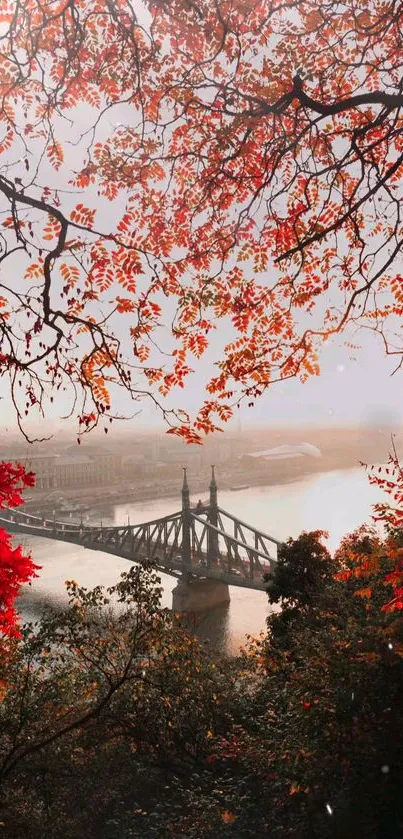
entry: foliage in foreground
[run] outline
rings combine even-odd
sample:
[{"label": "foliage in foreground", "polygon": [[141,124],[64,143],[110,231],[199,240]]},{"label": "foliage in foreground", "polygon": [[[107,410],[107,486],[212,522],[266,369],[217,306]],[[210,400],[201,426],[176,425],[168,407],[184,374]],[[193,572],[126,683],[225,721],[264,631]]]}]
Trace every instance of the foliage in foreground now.
[{"label": "foliage in foreground", "polygon": [[[160,608],[158,579],[152,569],[133,569],[108,593],[98,588],[90,593],[70,583],[71,604],[63,613],[47,615],[38,626],[25,627],[22,638],[4,641],[0,735],[1,816],[7,837],[70,839],[79,835],[97,839],[128,839],[132,837],[249,837],[349,837],[357,832],[370,839],[400,835],[402,829],[400,736],[403,722],[402,624],[398,616],[382,611],[384,568],[373,572],[371,597],[362,591],[360,578],[340,579],[340,572],[351,563],[351,554],[380,554],[383,542],[367,527],[345,540],[334,563],[339,579],[323,571],[333,565],[318,533],[306,534],[286,545],[273,583],[274,599],[281,595],[283,611],[268,618],[268,636],[254,641],[239,659],[222,660],[192,638],[169,612]],[[292,579],[299,581],[293,592]]]},{"label": "foliage in foreground", "polygon": [[37,627],[27,626],[21,638],[3,644],[2,701],[0,705],[0,780],[8,802],[3,814],[8,836],[76,836],[78,828],[86,836],[118,835],[113,825],[119,825],[120,835],[152,835],[152,825],[148,829],[148,817],[161,798],[176,798],[175,786],[205,762],[210,734],[223,714],[220,702],[221,688],[217,668],[204,657],[196,641],[185,634],[167,611],[160,609],[158,579],[152,570],[134,568],[107,592],[98,587],[89,593],[70,582],[70,606],[60,614],[49,613]]}]

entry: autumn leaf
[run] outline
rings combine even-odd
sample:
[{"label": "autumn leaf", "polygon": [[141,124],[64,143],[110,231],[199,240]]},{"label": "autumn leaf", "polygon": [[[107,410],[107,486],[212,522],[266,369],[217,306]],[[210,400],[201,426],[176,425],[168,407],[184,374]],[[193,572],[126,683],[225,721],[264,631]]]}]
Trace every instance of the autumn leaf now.
[{"label": "autumn leaf", "polygon": [[362,588],[355,591],[354,594],[355,596],[360,597],[366,599],[370,599],[372,596],[372,589],[368,587],[366,588]]},{"label": "autumn leaf", "polygon": [[309,788],[307,787],[303,787],[299,784],[296,782],[290,785],[289,794],[291,796],[302,793],[307,794],[309,793]]},{"label": "autumn leaf", "polygon": [[228,811],[224,811],[220,814],[222,821],[226,824],[232,824],[236,821],[237,817],[232,812]]},{"label": "autumn leaf", "polygon": [[62,164],[64,160],[64,153],[62,145],[59,141],[55,141],[55,142],[47,146],[47,154],[50,161],[53,167],[58,170]]},{"label": "autumn leaf", "polygon": [[93,227],[94,220],[96,211],[86,208],[82,203],[78,203],[75,208],[71,211],[70,216],[71,220],[75,223],[89,228]]}]

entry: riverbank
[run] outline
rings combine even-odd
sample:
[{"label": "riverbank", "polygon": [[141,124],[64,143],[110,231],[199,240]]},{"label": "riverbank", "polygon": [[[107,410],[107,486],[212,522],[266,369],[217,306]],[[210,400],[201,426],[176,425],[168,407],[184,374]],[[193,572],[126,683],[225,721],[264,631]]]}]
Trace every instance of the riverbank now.
[{"label": "riverbank", "polygon": [[[137,483],[123,481],[117,486],[93,488],[80,488],[48,492],[35,492],[27,501],[27,512],[35,513],[56,512],[76,515],[90,511],[97,511],[121,504],[135,504],[177,496],[180,507],[182,473],[179,469],[176,478],[165,482],[145,481]],[[291,483],[338,469],[356,469],[361,463],[347,451],[344,455],[338,452],[337,457],[326,455],[317,459],[309,458],[253,464],[235,474],[224,469],[216,471],[220,491],[238,490],[241,484],[243,488],[285,486]],[[207,498],[210,479],[210,471],[204,468],[200,473],[188,475],[192,497]],[[63,504],[58,501],[62,496]]]},{"label": "riverbank", "polygon": [[[48,493],[42,497],[35,497],[27,500],[26,511],[32,514],[57,511],[55,512],[77,515],[93,511],[98,511],[115,505],[140,503],[162,499],[178,497],[178,509],[181,502],[180,487],[176,481],[169,484],[137,487],[134,491],[132,485],[122,485],[119,490],[108,490],[104,488],[97,490],[73,490],[63,493],[64,502],[62,508],[55,499],[48,499]],[[269,480],[266,475],[252,477],[248,483],[243,485],[242,489],[264,486],[286,485],[312,475],[330,470],[324,468],[320,470],[310,470],[302,471],[293,476],[284,475],[278,479]],[[208,494],[208,486],[205,481],[199,480],[192,481],[191,492],[192,496],[199,496],[206,501]],[[226,491],[233,491],[230,482],[225,480],[220,482],[220,489]],[[238,492],[238,485],[233,489]]]},{"label": "riverbank", "polygon": [[[207,498],[211,476],[211,464],[216,464],[216,477],[220,492],[241,487],[282,486],[294,481],[335,470],[356,468],[361,463],[386,462],[390,446],[390,436],[381,430],[356,429],[315,429],[298,432],[285,429],[269,433],[246,433],[235,439],[222,439],[222,447],[209,438],[200,450],[193,447],[175,450],[169,444],[151,446],[152,440],[144,440],[143,450],[139,451],[139,441],[126,441],[124,449],[115,447],[117,459],[120,464],[113,472],[109,483],[88,481],[88,476],[81,476],[81,481],[86,480],[86,485],[59,486],[45,490],[35,489],[26,494],[27,510],[36,513],[78,515],[120,504],[136,504],[160,499],[177,498],[180,505],[182,477],[182,467],[186,466],[191,495],[195,500]],[[305,440],[312,454],[295,451],[295,444]],[[250,455],[270,449],[273,454],[267,458]],[[294,452],[285,455],[284,450],[294,447]],[[397,446],[399,441],[396,437],[394,441]]]}]

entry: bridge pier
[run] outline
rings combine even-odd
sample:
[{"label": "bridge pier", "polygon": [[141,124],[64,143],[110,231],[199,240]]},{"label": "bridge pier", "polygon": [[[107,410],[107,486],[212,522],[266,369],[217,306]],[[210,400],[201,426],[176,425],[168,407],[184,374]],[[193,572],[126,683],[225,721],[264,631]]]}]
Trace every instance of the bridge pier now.
[{"label": "bridge pier", "polygon": [[181,578],[178,582],[172,593],[172,608],[174,612],[185,613],[192,613],[201,612],[217,606],[229,603],[230,599],[229,587],[226,583],[212,579],[199,579],[186,576]]}]

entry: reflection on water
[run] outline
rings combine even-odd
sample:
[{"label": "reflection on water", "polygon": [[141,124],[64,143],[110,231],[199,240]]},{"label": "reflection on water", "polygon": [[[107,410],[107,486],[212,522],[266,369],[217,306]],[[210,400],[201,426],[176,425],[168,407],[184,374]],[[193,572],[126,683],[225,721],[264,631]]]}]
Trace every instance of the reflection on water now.
[{"label": "reflection on water", "polygon": [[[334,551],[343,536],[371,517],[371,504],[380,499],[379,489],[370,485],[362,468],[345,471],[335,471],[278,486],[250,488],[236,493],[225,491],[219,493],[219,505],[236,516],[279,539],[296,536],[303,530],[323,529],[329,531],[329,548]],[[40,609],[40,604],[50,599],[55,603],[62,603],[66,596],[64,584],[66,579],[72,579],[89,588],[98,584],[113,585],[121,573],[128,568],[127,560],[107,554],[36,537],[29,537],[28,545],[37,564],[42,566],[39,577],[22,596],[20,610],[25,619],[34,619]],[[247,634],[257,634],[264,629],[268,610],[267,598],[264,593],[231,586],[231,601],[229,606],[219,608],[197,618],[196,629],[199,636],[218,648],[235,653],[243,643]],[[121,524],[126,523],[129,515],[132,524],[154,519],[180,509],[180,493],[177,498],[161,499],[151,502],[129,502],[104,512],[102,520]],[[177,580],[162,573],[163,606],[171,607],[171,594]]]}]

